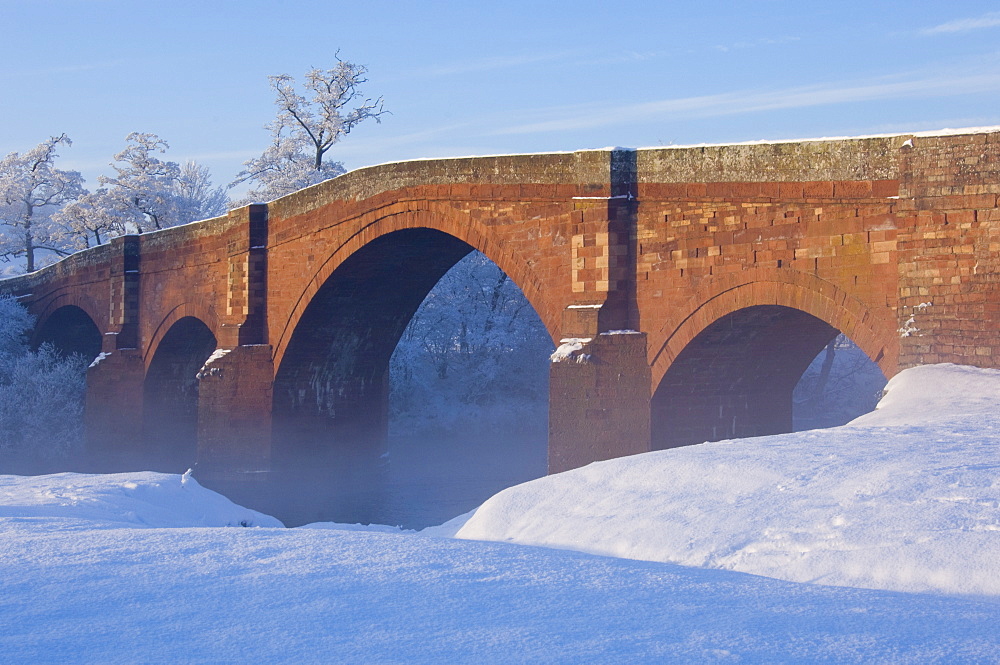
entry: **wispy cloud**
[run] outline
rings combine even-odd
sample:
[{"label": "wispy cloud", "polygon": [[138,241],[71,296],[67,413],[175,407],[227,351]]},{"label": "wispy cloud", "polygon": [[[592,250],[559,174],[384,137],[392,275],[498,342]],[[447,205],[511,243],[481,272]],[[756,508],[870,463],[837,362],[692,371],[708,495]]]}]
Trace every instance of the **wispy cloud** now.
[{"label": "wispy cloud", "polygon": [[742,90],[710,95],[668,99],[634,104],[613,106],[593,104],[546,109],[539,112],[533,121],[497,129],[493,134],[519,134],[586,129],[651,119],[675,119],[691,117],[714,117],[775,110],[881,100],[947,96],[1000,90],[1000,71],[959,76],[941,74],[916,76],[901,80],[882,80],[854,83],[839,83],[768,90]]},{"label": "wispy cloud", "polygon": [[799,37],[788,36],[777,38],[761,38],[750,41],[743,41],[725,45],[716,45],[712,48],[719,51],[726,52],[764,46],[778,45],[787,43],[800,41]]},{"label": "wispy cloud", "polygon": [[84,72],[106,69],[114,67],[123,63],[125,61],[118,60],[93,63],[82,63],[27,70],[15,70],[2,73],[9,77],[40,77],[63,74],[74,74]]},{"label": "wispy cloud", "polygon": [[1000,27],[1000,12],[990,12],[976,18],[958,19],[937,25],[920,31],[922,34],[931,35],[964,32],[973,30],[997,27]]},{"label": "wispy cloud", "polygon": [[457,75],[518,67],[545,62],[561,60],[568,58],[573,54],[568,51],[560,52],[533,54],[512,55],[483,58],[437,66],[422,69],[419,73],[426,76],[439,77]]},{"label": "wispy cloud", "polygon": [[[371,164],[375,161],[386,159],[394,160],[422,157],[464,154],[475,154],[477,150],[464,148],[454,144],[452,140],[459,136],[461,141],[469,141],[470,128],[476,127],[473,122],[462,122],[433,127],[403,134],[386,135],[381,133],[365,136],[363,140],[349,140],[337,145],[335,159],[344,162],[352,167]],[[471,132],[475,136],[482,136],[484,132]]]},{"label": "wispy cloud", "polygon": [[594,57],[585,57],[579,60],[574,61],[573,65],[580,66],[603,65],[628,64],[648,61],[672,55],[672,52],[663,50],[649,51],[642,51],[628,50],[630,51],[617,52],[606,55],[601,55]]}]

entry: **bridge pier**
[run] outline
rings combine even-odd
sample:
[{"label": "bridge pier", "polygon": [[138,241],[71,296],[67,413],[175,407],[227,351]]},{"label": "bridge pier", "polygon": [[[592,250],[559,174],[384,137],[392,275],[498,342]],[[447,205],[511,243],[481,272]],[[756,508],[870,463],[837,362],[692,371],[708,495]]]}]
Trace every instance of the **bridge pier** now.
[{"label": "bridge pier", "polygon": [[142,467],[143,388],[144,376],[144,366],[141,354],[137,349],[122,349],[100,356],[88,369],[86,379],[87,384],[84,413],[85,429],[85,443],[90,469],[95,472],[106,472],[138,469]]},{"label": "bridge pier", "polygon": [[200,470],[209,471],[221,469],[240,473],[269,471],[271,458],[271,423],[273,367],[271,346],[267,345],[239,346],[211,358],[198,374],[199,383],[197,464]]},{"label": "bridge pier", "polygon": [[646,359],[646,334],[628,331],[600,334],[590,339],[584,338],[575,344],[571,341],[558,349],[550,368],[549,443],[548,472],[555,473],[583,466],[592,462],[650,451],[650,369]]}]

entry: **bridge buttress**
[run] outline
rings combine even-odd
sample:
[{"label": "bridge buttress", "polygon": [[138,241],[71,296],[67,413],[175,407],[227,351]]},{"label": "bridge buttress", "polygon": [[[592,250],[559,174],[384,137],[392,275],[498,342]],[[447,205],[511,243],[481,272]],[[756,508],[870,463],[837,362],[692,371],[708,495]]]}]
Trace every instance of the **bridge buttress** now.
[{"label": "bridge buttress", "polygon": [[104,334],[103,351],[110,353],[120,349],[139,349],[140,301],[140,266],[141,250],[140,237],[136,235],[126,235],[111,240],[114,256],[109,273],[109,331]]},{"label": "bridge buttress", "polygon": [[221,314],[221,328],[216,332],[220,348],[233,348],[240,345],[253,345],[268,344],[267,333],[268,208],[266,204],[252,204],[246,207],[230,211],[229,217],[237,221],[235,236],[228,241],[225,302]]},{"label": "bridge buttress", "polygon": [[86,451],[93,471],[118,471],[142,467],[141,450],[143,419],[143,386],[145,369],[139,344],[140,292],[140,238],[136,235],[127,235],[111,239],[112,256],[108,275],[109,329],[102,337],[102,353],[87,370],[84,414]]},{"label": "bridge buttress", "polygon": [[564,308],[561,331],[563,345],[554,355],[550,370],[549,447],[548,473],[556,473],[606,459],[649,451],[651,447],[650,420],[651,372],[647,359],[647,334],[638,332],[638,313],[636,301],[636,235],[638,213],[636,155],[635,150],[612,149],[608,165],[608,198],[584,197],[576,203],[579,215],[571,245],[571,280],[575,302]]},{"label": "bridge buttress", "polygon": [[549,452],[548,470],[550,474],[576,468],[596,461],[650,451],[650,369],[646,355],[646,334],[629,331],[615,331],[599,334],[592,338],[580,338],[579,342],[569,341],[557,350],[550,368]]},{"label": "bridge buttress", "polygon": [[209,360],[198,374],[198,431],[197,464],[202,473],[213,473],[223,470],[237,474],[270,470],[271,450],[271,421],[274,368],[272,347],[268,344],[267,321],[267,273],[268,205],[252,204],[244,208],[231,211],[229,215],[237,220],[236,233],[228,245],[225,309],[218,334],[219,352]]}]

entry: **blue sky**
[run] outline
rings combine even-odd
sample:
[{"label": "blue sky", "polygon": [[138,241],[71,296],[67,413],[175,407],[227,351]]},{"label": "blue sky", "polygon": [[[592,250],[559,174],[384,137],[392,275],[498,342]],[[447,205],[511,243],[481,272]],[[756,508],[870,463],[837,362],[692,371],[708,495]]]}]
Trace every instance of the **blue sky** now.
[{"label": "blue sky", "polygon": [[275,114],[266,76],[285,72],[300,77],[309,67],[331,67],[335,55],[369,66],[368,95],[382,95],[391,114],[380,124],[362,125],[330,153],[348,168],[410,158],[624,146],[640,146],[866,134],[1000,124],[1000,3],[955,1],[826,2],[773,0],[634,3],[562,2],[427,2],[243,1],[0,0],[3,36],[0,40],[0,154],[27,149],[53,134],[68,133],[75,145],[62,151],[61,166],[82,170],[91,187],[130,131],[155,132],[171,144],[170,160],[195,159],[210,166],[218,185],[231,181],[243,161],[260,153],[269,138],[263,127]]}]

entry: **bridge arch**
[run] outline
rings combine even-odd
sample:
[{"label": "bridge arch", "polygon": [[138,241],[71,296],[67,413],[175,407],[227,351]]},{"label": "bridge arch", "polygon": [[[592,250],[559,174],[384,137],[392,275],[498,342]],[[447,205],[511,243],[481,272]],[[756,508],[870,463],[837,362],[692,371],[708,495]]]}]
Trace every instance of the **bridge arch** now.
[{"label": "bridge arch", "polygon": [[888,377],[895,373],[898,354],[898,336],[890,311],[873,310],[830,283],[808,274],[756,269],[738,277],[703,285],[702,295],[693,298],[685,316],[669,330],[662,328],[651,346],[653,393],[651,404],[652,448],[657,449],[711,440],[791,432],[792,391],[808,364],[839,331],[850,337]]},{"label": "bridge arch", "polygon": [[[288,472],[300,489],[315,497],[314,505],[340,510],[338,519],[359,519],[351,512],[361,497],[370,497],[383,473],[388,447],[389,361],[407,325],[430,291],[455,264],[476,249],[518,276],[508,275],[512,282],[533,292],[536,312],[542,293],[527,267],[518,265],[509,253],[469,222],[461,235],[444,216],[422,211],[415,214],[379,220],[349,239],[325,262],[295,305],[295,313],[276,343],[272,409],[271,460],[278,476]],[[319,515],[299,515],[293,521],[319,520]],[[546,327],[552,337],[553,321]]]},{"label": "bridge arch", "polygon": [[37,347],[44,343],[49,343],[64,354],[78,354],[90,360],[94,358],[101,352],[103,340],[102,330],[94,313],[97,309],[93,301],[85,297],[61,297],[52,301],[42,314],[38,317],[31,341],[33,347]]},{"label": "bridge arch", "polygon": [[320,266],[296,298],[290,314],[277,330],[272,331],[271,339],[274,346],[274,368],[278,372],[293,333],[297,329],[304,314],[321,288],[343,264],[371,243],[387,235],[406,230],[424,229],[442,233],[460,241],[468,246],[468,251],[478,250],[497,265],[520,289],[539,316],[554,341],[558,339],[562,307],[547,300],[541,281],[524,261],[519,260],[488,225],[474,219],[468,214],[449,207],[438,209],[415,210],[381,217],[366,225],[345,239]]},{"label": "bridge arch", "polygon": [[198,446],[199,370],[217,347],[217,339],[210,326],[198,317],[180,314],[187,309],[180,307],[171,312],[171,320],[148,355],[143,385],[142,434],[145,466],[154,470],[181,472],[195,464]]},{"label": "bridge arch", "polygon": [[202,299],[180,303],[169,310],[152,330],[149,343],[144,345],[143,354],[143,362],[147,371],[165,337],[173,328],[176,323],[186,318],[192,318],[203,324],[217,340],[220,327],[220,322],[213,306]]}]

